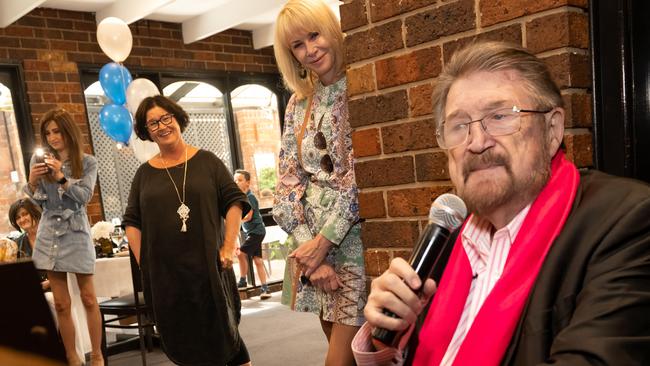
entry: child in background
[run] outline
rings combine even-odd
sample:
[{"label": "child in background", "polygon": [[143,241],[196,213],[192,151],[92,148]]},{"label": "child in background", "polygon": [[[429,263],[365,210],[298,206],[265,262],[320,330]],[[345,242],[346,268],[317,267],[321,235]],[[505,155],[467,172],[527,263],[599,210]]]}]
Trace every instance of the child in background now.
[{"label": "child in background", "polygon": [[242,220],[242,228],[246,237],[244,242],[241,247],[241,251],[238,255],[240,272],[240,279],[238,283],[238,288],[247,288],[246,276],[248,272],[248,256],[252,257],[261,283],[261,299],[264,300],[271,297],[266,280],[266,274],[263,262],[261,250],[261,245],[266,233],[265,227],[259,209],[259,203],[255,196],[250,189],[250,172],[243,170],[236,170],[234,176],[234,180],[237,185],[248,197],[252,208],[246,216]]}]

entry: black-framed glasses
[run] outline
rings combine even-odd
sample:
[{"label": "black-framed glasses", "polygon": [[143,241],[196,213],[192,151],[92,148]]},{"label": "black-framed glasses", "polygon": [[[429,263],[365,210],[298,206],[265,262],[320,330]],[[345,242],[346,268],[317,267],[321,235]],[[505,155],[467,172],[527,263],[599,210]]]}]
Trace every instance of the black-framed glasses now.
[{"label": "black-framed glasses", "polygon": [[472,120],[465,116],[456,117],[443,121],[436,130],[436,136],[439,146],[444,149],[449,149],[465,143],[468,138],[471,124],[476,123],[480,123],[484,131],[492,136],[503,136],[512,134],[518,132],[521,128],[521,113],[536,113],[545,114],[551,112],[553,108],[544,111],[523,109],[514,106],[509,108],[500,108],[489,113],[480,119]]},{"label": "black-framed glasses", "polygon": [[320,168],[327,173],[332,173],[333,169],[333,162],[328,152],[326,151],[327,147],[327,142],[325,137],[323,133],[320,129],[322,121],[324,115],[321,115],[318,125],[318,132],[314,136],[313,142],[315,147],[320,150],[325,151],[325,154],[321,157],[320,164]]},{"label": "black-framed glasses", "polygon": [[157,119],[152,119],[148,121],[147,121],[146,125],[147,129],[152,132],[158,130],[160,127],[160,123],[161,123],[166,126],[170,124],[171,124],[172,120],[174,116],[172,113],[168,113],[161,116],[156,120]]}]

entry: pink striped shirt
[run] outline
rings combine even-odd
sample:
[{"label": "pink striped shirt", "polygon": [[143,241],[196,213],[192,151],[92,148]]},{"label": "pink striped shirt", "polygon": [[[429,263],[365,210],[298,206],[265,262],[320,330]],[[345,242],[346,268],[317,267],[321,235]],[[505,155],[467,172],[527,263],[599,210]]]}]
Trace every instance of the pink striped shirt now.
[{"label": "pink striped shirt", "polygon": [[[458,325],[446,352],[441,362],[440,366],[451,366],[479,310],[500,277],[504,268],[511,247],[531,206],[530,203],[512,219],[510,223],[492,235],[492,225],[487,220],[472,216],[461,233],[461,239],[472,269],[473,278],[468,296]],[[372,327],[366,322],[355,336],[352,342],[352,348],[358,366],[395,365],[403,365],[403,352],[414,328],[413,324],[402,337],[397,348],[387,348],[377,352],[371,344],[371,337]]]},{"label": "pink striped shirt", "polygon": [[531,206],[530,203],[512,219],[506,226],[492,234],[493,227],[490,222],[473,215],[466,225],[462,233],[462,242],[472,268],[473,278],[468,296],[459,322],[451,341],[441,362],[441,366],[451,366],[479,310],[501,276],[512,244]]}]

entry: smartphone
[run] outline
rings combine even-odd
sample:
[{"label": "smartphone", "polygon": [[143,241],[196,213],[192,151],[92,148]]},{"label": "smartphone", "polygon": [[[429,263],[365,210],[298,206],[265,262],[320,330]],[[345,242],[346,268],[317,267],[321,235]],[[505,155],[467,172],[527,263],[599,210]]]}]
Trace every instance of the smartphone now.
[{"label": "smartphone", "polygon": [[[35,162],[38,164],[45,164],[45,158],[48,157],[49,157],[49,153],[44,150],[46,149],[41,148],[37,148],[35,151]],[[50,168],[48,166],[48,173],[50,172]]]}]

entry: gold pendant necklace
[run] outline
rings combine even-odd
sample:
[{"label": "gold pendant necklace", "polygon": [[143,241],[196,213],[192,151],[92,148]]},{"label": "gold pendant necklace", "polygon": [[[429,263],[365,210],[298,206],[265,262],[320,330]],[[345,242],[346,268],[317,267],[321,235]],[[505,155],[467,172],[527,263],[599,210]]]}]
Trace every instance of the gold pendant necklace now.
[{"label": "gold pendant necklace", "polygon": [[182,222],[181,232],[187,232],[187,227],[186,222],[189,218],[190,208],[185,204],[186,180],[188,162],[187,149],[187,145],[185,148],[185,161],[183,181],[183,191],[182,200],[178,189],[167,167],[167,164],[162,155],[162,152],[160,155],[161,160],[163,161],[165,170],[170,179],[171,180],[177,194],[180,204],[177,210],[177,212]]}]

